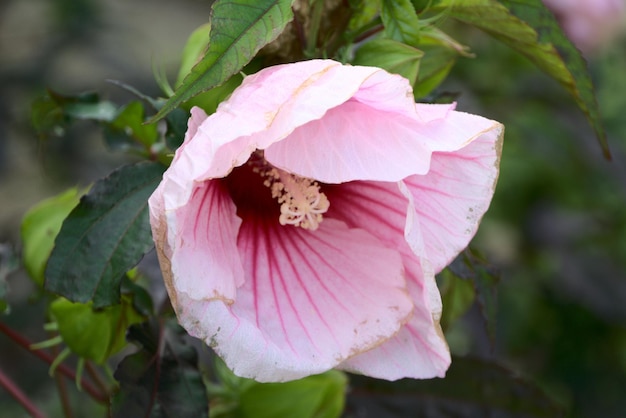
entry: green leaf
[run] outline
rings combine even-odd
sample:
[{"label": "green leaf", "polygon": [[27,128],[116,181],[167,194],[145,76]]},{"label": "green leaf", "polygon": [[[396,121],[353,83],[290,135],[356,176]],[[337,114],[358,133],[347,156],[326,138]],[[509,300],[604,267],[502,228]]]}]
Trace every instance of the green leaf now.
[{"label": "green leaf", "polygon": [[473,285],[478,305],[485,323],[487,333],[490,337],[492,344],[495,340],[495,336],[497,316],[497,286],[500,280],[499,276],[493,268],[489,266],[488,262],[475,251],[469,249],[460,255],[448,266],[448,270],[458,278],[467,280]]},{"label": "green leaf", "polygon": [[24,265],[28,274],[38,285],[43,286],[45,267],[54,245],[54,241],[64,220],[78,203],[80,191],[76,188],[72,188],[54,197],[41,201],[26,213],[21,223],[21,239],[23,244],[22,255]]},{"label": "green leaf", "polygon": [[385,29],[385,33],[388,38],[416,47],[418,46],[420,39],[420,28],[419,19],[410,0],[382,0],[381,18]]},{"label": "green leaf", "polygon": [[230,96],[233,91],[241,84],[243,77],[241,74],[236,74],[223,84],[208,91],[197,95],[187,101],[182,107],[190,109],[194,106],[197,106],[203,109],[209,115],[215,112],[220,103]]},{"label": "green leaf", "polygon": [[533,384],[520,378],[518,374],[496,364],[477,359],[454,357],[451,366],[444,379],[419,380],[407,379],[391,382],[358,376],[351,377],[351,391],[348,396],[346,412],[348,416],[357,416],[365,418],[390,417],[444,417],[467,418],[496,416],[503,418],[555,418],[564,416],[563,409]]},{"label": "green leaf", "polygon": [[377,39],[364,44],[356,51],[353,64],[358,65],[376,66],[384,69],[392,73],[398,74],[408,79],[411,84],[415,83],[418,77],[418,73],[420,66],[420,61],[423,56],[423,52],[413,47],[391,39]]},{"label": "green leaf", "polygon": [[88,194],[81,199],[78,205],[65,220],[58,235],[45,272],[45,289],[61,295],[74,302],[85,302],[93,300],[94,309],[118,303],[120,296],[120,282],[124,273],[137,264],[144,254],[152,248],[153,244],[148,216],[147,200],[160,181],[165,167],[158,163],[143,162],[123,167],[96,183]]},{"label": "green leaf", "polygon": [[271,418],[275,417],[294,418],[335,418],[340,416],[344,406],[347,381],[346,375],[338,371],[330,371],[323,374],[311,376],[295,381],[284,383],[268,383],[254,385],[242,394],[240,406],[241,416],[251,418]]},{"label": "green leaf", "polygon": [[167,128],[165,136],[165,144],[169,150],[174,151],[183,143],[187,128],[187,125],[190,114],[181,108],[175,109],[166,116],[166,122]]},{"label": "green leaf", "polygon": [[261,383],[234,375],[220,359],[215,358],[215,373],[219,381],[219,385],[213,383],[209,387],[213,407],[212,416],[221,416],[245,418],[334,418],[340,416],[344,406],[348,380],[345,374],[335,370],[293,381],[282,383]]},{"label": "green leaf", "polygon": [[202,60],[196,64],[177,89],[174,94],[151,120],[153,122],[160,119],[179,105],[194,96],[222,84],[243,68],[256,54],[263,46],[277,38],[294,15],[291,10],[292,0],[218,0],[213,3],[211,17],[210,43]]},{"label": "green leaf", "polygon": [[183,50],[180,67],[175,85],[176,88],[181,85],[184,79],[203,56],[206,51],[210,41],[210,34],[211,24],[207,23],[202,25],[192,32]]},{"label": "green leaf", "polygon": [[475,299],[475,291],[471,282],[458,276],[447,267],[438,276],[438,284],[441,290],[443,310],[441,321],[442,330],[446,331],[453,322],[467,312],[472,305]]},{"label": "green leaf", "polygon": [[112,418],[141,417],[165,418],[208,417],[209,404],[204,383],[197,366],[197,354],[194,348],[186,344],[183,338],[185,332],[172,321],[161,324],[154,322],[131,326],[128,335],[129,340],[140,344],[143,348],[136,353],[125,357],[117,367],[114,376],[120,383],[120,389],[112,401]]},{"label": "green leaf", "polygon": [[108,145],[113,149],[120,149],[124,150],[138,145],[140,149],[149,151],[151,146],[157,141],[158,137],[157,125],[153,124],[144,124],[145,120],[144,115],[144,108],[141,102],[137,101],[132,101],[118,110],[114,118],[106,125],[105,134],[105,139]]},{"label": "green leaf", "polygon": [[432,92],[445,79],[455,63],[458,55],[468,55],[465,47],[464,47],[434,28],[428,27],[422,34],[418,48],[423,51],[424,55],[420,62],[420,69],[418,79],[414,86],[414,94],[416,98],[421,98],[426,96]]},{"label": "green leaf", "polygon": [[139,314],[145,317],[151,316],[154,312],[153,300],[149,292],[142,286],[135,283],[139,275],[137,274],[136,269],[132,269],[126,274],[122,280],[121,289],[122,294],[126,294],[132,296],[132,306]]},{"label": "green leaf", "polygon": [[31,119],[33,126],[39,135],[44,136],[51,135],[62,135],[67,125],[74,120],[82,120],[109,121],[113,119],[116,109],[115,105],[107,101],[100,101],[98,95],[90,92],[72,96],[68,95],[62,95],[49,89],[45,95],[38,98],[33,102],[31,110]]},{"label": "green leaf", "polygon": [[131,297],[123,296],[121,304],[99,310],[94,310],[92,304],[74,303],[64,298],[59,298],[50,305],[50,313],[58,327],[58,331],[64,342],[72,352],[80,357],[91,360],[99,364],[104,362],[112,355],[118,352],[126,346],[125,335],[129,326],[143,321],[144,319],[133,307]]},{"label": "green leaf", "polygon": [[382,0],[356,0],[349,2],[351,3],[353,12],[348,25],[348,30],[354,33],[361,32],[365,27],[369,27],[374,20],[378,17],[382,6],[381,5]]},{"label": "green leaf", "polygon": [[477,27],[525,55],[543,71],[563,85],[574,98],[580,109],[584,112],[592,127],[606,157],[610,159],[610,153],[603,124],[601,120],[592,82],[586,63],[580,53],[564,34],[553,15],[543,4],[541,0],[448,0],[442,0],[436,8],[445,7],[449,16]]}]

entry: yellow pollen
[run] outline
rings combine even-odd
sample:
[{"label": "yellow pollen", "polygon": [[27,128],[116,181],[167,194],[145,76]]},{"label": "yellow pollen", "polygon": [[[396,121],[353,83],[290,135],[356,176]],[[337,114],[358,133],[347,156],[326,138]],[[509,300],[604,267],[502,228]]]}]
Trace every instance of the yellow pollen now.
[{"label": "yellow pollen", "polygon": [[266,187],[270,188],[272,195],[280,205],[280,213],[279,221],[281,225],[291,225],[310,230],[316,230],[323,219],[323,214],[326,213],[330,205],[329,201],[325,194],[320,191],[320,186],[316,181],[294,175],[273,167],[262,169],[255,167],[254,171],[265,177],[264,184]]}]

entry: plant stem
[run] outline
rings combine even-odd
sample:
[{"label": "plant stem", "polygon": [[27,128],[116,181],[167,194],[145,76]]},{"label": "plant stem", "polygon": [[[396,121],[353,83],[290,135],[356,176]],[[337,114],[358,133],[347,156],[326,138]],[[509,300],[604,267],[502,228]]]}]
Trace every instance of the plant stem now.
[{"label": "plant stem", "polygon": [[108,389],[105,382],[102,379],[100,375],[95,368],[92,362],[88,361],[85,361],[85,365],[86,367],[87,373],[96,385],[100,390],[102,392],[107,393]]},{"label": "plant stem", "polygon": [[11,379],[0,370],[0,386],[4,388],[14,399],[18,401],[31,416],[35,418],[45,418],[45,416],[31,401],[26,394],[19,389]]},{"label": "plant stem", "polygon": [[360,42],[366,39],[371,36],[384,30],[384,26],[380,24],[377,24],[377,25],[370,28],[362,32],[358,35],[355,37],[353,42],[356,43]]},{"label": "plant stem", "polygon": [[310,21],[310,26],[307,38],[307,45],[306,49],[305,54],[308,58],[312,58],[316,56],[320,25],[323,14],[325,3],[324,5],[324,0],[313,0]]},{"label": "plant stem", "polygon": [[[53,363],[55,358],[43,350],[31,350],[30,347],[33,343],[0,321],[0,331],[6,335],[17,344],[50,365]],[[90,396],[99,403],[108,404],[109,400],[107,394],[100,393],[92,383],[86,380],[81,380],[81,385]],[[76,372],[64,364],[60,364],[55,371],[62,375],[73,380],[76,378]]]}]

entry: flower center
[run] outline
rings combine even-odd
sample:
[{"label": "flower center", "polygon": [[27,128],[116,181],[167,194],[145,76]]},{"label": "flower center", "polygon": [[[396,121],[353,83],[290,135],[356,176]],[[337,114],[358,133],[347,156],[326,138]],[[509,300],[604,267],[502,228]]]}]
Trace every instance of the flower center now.
[{"label": "flower center", "polygon": [[263,159],[263,164],[254,164],[253,171],[259,174],[264,180],[263,184],[271,190],[272,197],[280,204],[280,212],[279,221],[281,225],[291,225],[311,230],[316,230],[323,219],[323,214],[327,212],[330,205],[329,201],[325,194],[321,192],[319,184],[314,180],[301,177],[271,166]]}]

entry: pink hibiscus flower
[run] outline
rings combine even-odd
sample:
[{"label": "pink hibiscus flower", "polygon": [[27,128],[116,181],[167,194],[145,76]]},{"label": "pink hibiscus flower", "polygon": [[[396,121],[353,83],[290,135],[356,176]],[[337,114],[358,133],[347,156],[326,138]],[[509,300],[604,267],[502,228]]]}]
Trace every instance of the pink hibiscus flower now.
[{"label": "pink hibiscus flower", "polygon": [[408,80],[376,68],[343,65],[332,60],[315,60],[269,67],[247,78],[211,117],[194,107],[185,140],[149,202],[151,225],[167,289],[182,327],[214,348],[235,374],[261,381],[286,381],[336,368],[391,380],[404,377],[425,378],[444,375],[451,358],[439,324],[442,307],[434,276],[468,244],[491,200],[497,178],[503,126],[495,121],[453,110],[453,106],[415,104]]}]

